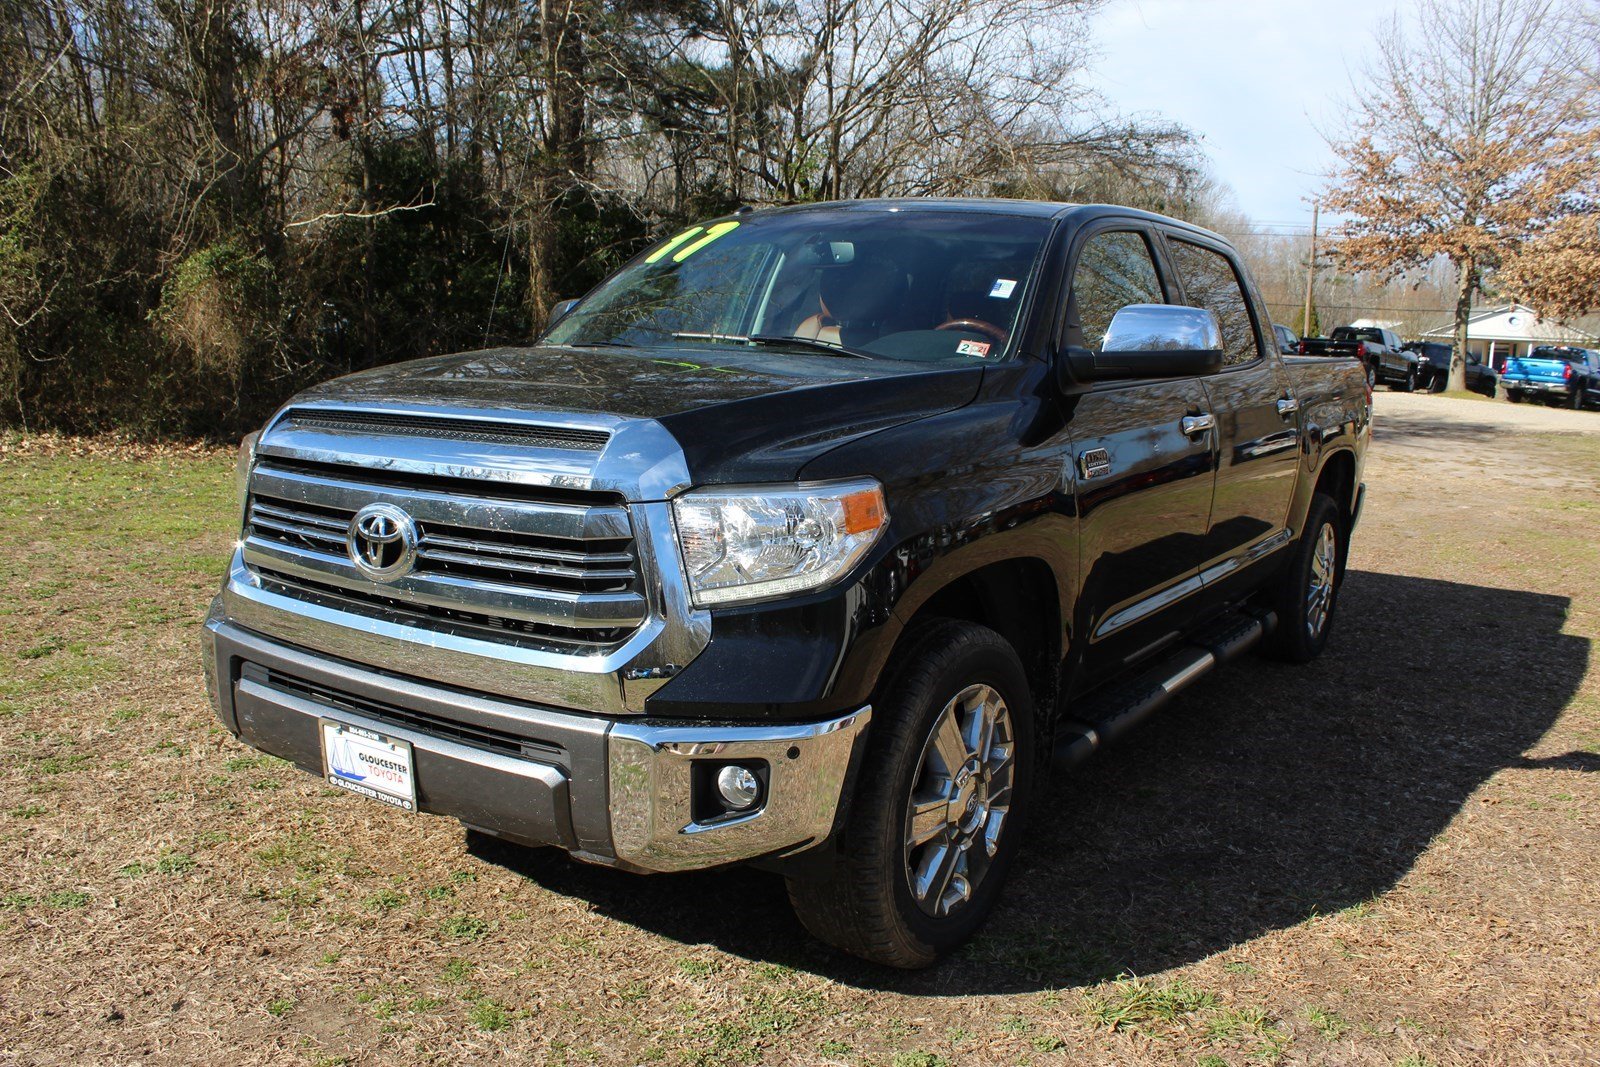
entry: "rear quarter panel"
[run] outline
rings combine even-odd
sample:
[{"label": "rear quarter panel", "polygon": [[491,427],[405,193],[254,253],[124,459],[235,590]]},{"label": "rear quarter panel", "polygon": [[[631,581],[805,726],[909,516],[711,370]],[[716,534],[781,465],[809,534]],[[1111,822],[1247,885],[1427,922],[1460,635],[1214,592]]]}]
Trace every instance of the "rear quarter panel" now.
[{"label": "rear quarter panel", "polygon": [[1356,363],[1341,364],[1318,358],[1290,356],[1283,361],[1295,395],[1301,400],[1302,438],[1301,470],[1289,514],[1289,527],[1296,537],[1303,527],[1317,480],[1331,458],[1341,452],[1350,452],[1355,466],[1350,498],[1340,502],[1348,508],[1354,503],[1354,493],[1361,483],[1365,454],[1371,431],[1371,403],[1362,368]]}]

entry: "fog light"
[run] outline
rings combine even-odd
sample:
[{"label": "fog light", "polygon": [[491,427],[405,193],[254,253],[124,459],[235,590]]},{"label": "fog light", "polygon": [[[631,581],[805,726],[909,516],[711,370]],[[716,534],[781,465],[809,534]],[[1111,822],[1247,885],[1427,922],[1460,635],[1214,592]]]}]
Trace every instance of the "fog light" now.
[{"label": "fog light", "polygon": [[718,772],[716,780],[719,793],[730,809],[738,811],[746,810],[756,804],[760,798],[762,786],[759,777],[748,768],[736,765],[727,765]]}]

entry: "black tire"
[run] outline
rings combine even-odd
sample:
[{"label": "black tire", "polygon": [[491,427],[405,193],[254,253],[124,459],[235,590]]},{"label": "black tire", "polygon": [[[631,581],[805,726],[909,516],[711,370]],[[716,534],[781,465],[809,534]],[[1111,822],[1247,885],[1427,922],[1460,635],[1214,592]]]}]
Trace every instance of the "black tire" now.
[{"label": "black tire", "polygon": [[1426,391],[1431,394],[1436,394],[1444,392],[1448,383],[1448,371],[1436,371],[1430,374],[1427,382]]},{"label": "black tire", "polygon": [[1408,393],[1416,391],[1417,385],[1417,373],[1414,367],[1407,370],[1401,387],[1402,391]]},{"label": "black tire", "polygon": [[1582,410],[1586,405],[1587,400],[1585,387],[1581,384],[1573,386],[1569,399],[1570,407],[1574,410]]},{"label": "black tire", "polygon": [[[1345,563],[1347,530],[1347,518],[1332,497],[1317,492],[1313,497],[1302,533],[1294,548],[1292,557],[1275,581],[1270,600],[1278,618],[1278,625],[1265,649],[1271,657],[1293,663],[1305,663],[1320,655],[1332,630]],[[1313,628],[1310,618],[1313,571],[1324,529],[1330,530],[1333,541],[1333,559],[1321,624]]]},{"label": "black tire", "polygon": [[[844,951],[879,964],[908,969],[928,966],[972,936],[992,910],[1019,845],[1037,763],[1033,702],[1024,670],[1011,644],[986,627],[952,620],[930,620],[908,633],[875,703],[858,784],[834,851],[788,878],[789,897],[802,922],[814,936]],[[1010,808],[1001,823],[994,852],[968,898],[942,917],[926,913],[913,896],[906,849],[908,806],[923,770],[924,750],[948,703],[974,684],[989,686],[1002,698],[1010,714],[1013,767]]]},{"label": "black tire", "polygon": [[1515,390],[1507,389],[1505,392],[1505,397],[1507,401],[1514,404],[1518,404],[1522,402],[1524,398],[1522,392]]}]

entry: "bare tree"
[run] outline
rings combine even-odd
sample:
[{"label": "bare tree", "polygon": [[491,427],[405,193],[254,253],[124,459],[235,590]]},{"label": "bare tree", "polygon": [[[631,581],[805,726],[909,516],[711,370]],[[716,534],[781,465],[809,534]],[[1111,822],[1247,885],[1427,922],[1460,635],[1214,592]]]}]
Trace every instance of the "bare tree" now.
[{"label": "bare tree", "polygon": [[0,418],[84,430],[117,424],[168,433],[239,430],[308,378],[529,333],[555,297],[579,294],[663,228],[744,204],[880,195],[1026,193],[1092,190],[1154,206],[1183,191],[1196,171],[1192,136],[1173,126],[1115,117],[1085,85],[1089,14],[1100,0],[311,0],[0,0]]},{"label": "bare tree", "polygon": [[1458,278],[1455,307],[1455,353],[1448,388],[1464,389],[1467,322],[1474,297],[1504,259],[1561,219],[1594,204],[1599,172],[1594,163],[1597,105],[1588,50],[1577,35],[1576,10],[1563,0],[1420,0],[1410,32],[1398,15],[1378,34],[1373,60],[1357,74],[1354,106],[1346,132],[1332,143],[1341,163],[1324,200],[1325,207],[1348,216],[1335,249],[1348,268],[1392,276],[1442,255],[1456,267]]}]

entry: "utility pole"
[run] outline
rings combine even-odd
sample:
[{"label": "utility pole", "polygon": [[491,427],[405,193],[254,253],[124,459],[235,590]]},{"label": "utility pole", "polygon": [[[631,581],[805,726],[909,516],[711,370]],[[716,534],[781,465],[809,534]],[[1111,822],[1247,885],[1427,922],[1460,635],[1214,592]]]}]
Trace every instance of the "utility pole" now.
[{"label": "utility pole", "polygon": [[1317,252],[1319,202],[1313,201],[1313,217],[1311,229],[1310,255],[1307,266],[1307,273],[1301,333],[1305,334],[1310,328],[1314,273],[1315,269]]}]

